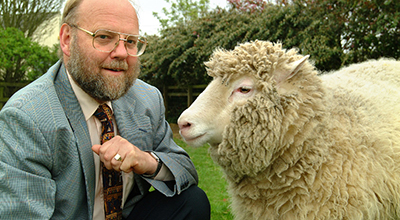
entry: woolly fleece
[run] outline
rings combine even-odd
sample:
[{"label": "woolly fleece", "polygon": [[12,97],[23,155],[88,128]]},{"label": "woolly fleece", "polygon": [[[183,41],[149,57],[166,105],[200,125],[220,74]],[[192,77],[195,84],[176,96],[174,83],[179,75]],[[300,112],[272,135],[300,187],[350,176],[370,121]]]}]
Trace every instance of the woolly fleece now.
[{"label": "woolly fleece", "polygon": [[[290,79],[286,76],[276,76],[289,68],[288,64],[304,57],[295,50],[283,50],[282,45],[264,41],[255,41],[242,44],[231,51],[217,49],[206,64],[209,75],[215,78],[221,77],[226,84],[231,83],[239,76],[249,74],[257,79],[258,94],[244,105],[235,107],[231,115],[230,122],[224,131],[222,143],[209,149],[213,160],[222,167],[229,185],[229,192],[232,197],[232,209],[236,218],[245,220],[256,219],[400,219],[400,62],[388,59],[372,60],[344,68],[338,71],[320,75],[310,62],[306,61],[297,74]],[[284,80],[278,84],[277,79]]]}]

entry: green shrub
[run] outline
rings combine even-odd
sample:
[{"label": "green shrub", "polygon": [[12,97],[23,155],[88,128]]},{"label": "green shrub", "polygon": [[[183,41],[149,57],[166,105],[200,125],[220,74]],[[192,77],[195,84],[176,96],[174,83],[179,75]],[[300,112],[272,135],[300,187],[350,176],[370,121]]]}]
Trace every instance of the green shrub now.
[{"label": "green shrub", "polygon": [[28,82],[34,80],[47,71],[48,68],[58,60],[57,51],[57,47],[50,48],[46,46],[42,46],[28,38],[19,30],[15,28],[7,28],[5,29],[0,29],[0,81],[7,82]]}]

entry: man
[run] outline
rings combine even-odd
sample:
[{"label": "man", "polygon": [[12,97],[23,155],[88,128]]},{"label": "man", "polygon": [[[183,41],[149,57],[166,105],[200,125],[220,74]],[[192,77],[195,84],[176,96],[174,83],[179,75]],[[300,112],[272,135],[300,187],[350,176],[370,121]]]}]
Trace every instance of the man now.
[{"label": "man", "polygon": [[[121,219],[121,215],[124,219],[210,219],[210,209],[208,200],[204,192],[196,186],[198,178],[194,167],[187,153],[173,142],[170,128],[165,120],[162,98],[158,90],[138,79],[139,69],[139,57],[146,47],[146,40],[139,36],[139,26],[135,9],[129,0],[68,0],[65,6],[60,34],[60,46],[64,57],[39,79],[18,92],[9,100],[0,113],[0,215],[2,219]],[[156,190],[149,192],[151,186]]]}]

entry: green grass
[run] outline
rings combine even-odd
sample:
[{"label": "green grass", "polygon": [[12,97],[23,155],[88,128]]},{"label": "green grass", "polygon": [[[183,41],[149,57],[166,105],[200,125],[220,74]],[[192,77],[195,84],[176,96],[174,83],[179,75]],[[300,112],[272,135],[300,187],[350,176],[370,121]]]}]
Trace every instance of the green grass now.
[{"label": "green grass", "polygon": [[176,143],[180,146],[185,149],[190,156],[195,166],[199,176],[199,187],[203,189],[206,193],[209,199],[211,206],[211,220],[229,220],[234,219],[230,211],[230,199],[227,190],[227,183],[223,176],[223,174],[220,167],[215,164],[210,157],[208,153],[208,145],[198,148],[194,148],[186,145],[182,140],[178,139],[174,139]]}]

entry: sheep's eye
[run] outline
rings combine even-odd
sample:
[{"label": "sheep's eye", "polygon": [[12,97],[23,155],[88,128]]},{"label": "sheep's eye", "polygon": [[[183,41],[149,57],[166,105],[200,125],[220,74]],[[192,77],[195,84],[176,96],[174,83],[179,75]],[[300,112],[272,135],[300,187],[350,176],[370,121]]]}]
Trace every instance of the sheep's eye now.
[{"label": "sheep's eye", "polygon": [[252,90],[250,88],[242,87],[240,87],[239,89],[239,93],[240,92],[244,94],[246,94],[250,92]]}]

